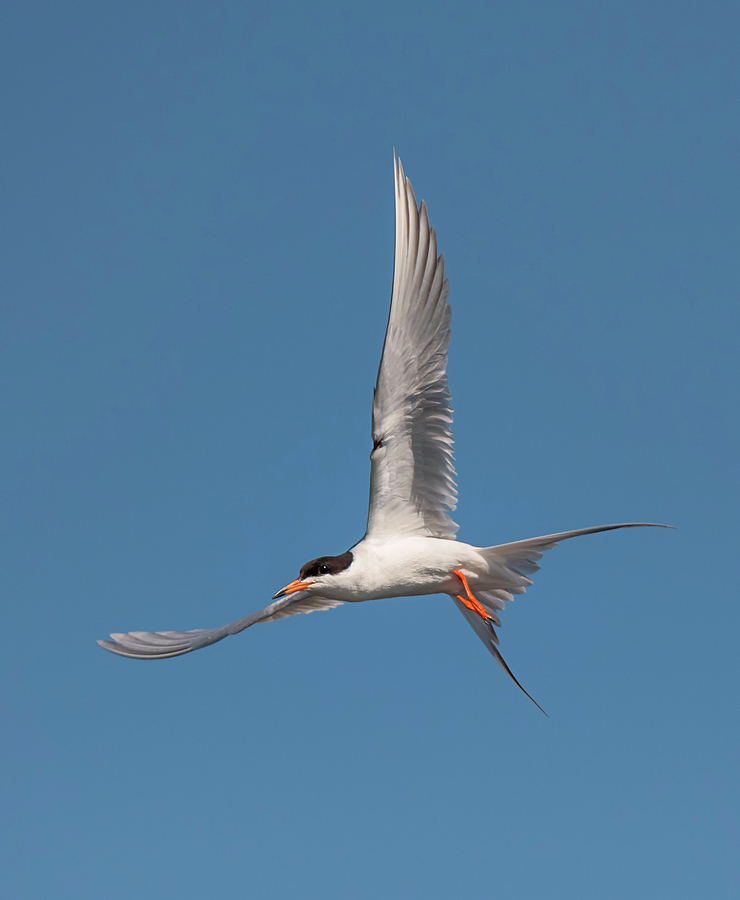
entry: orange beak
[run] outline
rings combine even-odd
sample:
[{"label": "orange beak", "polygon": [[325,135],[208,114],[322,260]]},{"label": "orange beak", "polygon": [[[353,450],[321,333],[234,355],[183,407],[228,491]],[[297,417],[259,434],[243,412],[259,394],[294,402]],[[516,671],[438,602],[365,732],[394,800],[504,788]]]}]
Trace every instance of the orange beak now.
[{"label": "orange beak", "polygon": [[305,581],[301,581],[297,579],[288,584],[274,595],[272,599],[277,599],[288,595],[311,587],[313,583]]}]

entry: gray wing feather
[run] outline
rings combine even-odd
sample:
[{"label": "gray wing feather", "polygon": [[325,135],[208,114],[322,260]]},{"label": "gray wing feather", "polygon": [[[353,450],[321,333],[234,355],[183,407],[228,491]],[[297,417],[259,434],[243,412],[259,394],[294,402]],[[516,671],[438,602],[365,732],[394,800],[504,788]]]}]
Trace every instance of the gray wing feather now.
[{"label": "gray wing feather", "polygon": [[281,599],[246,617],[219,628],[194,630],[185,632],[168,631],[151,633],[145,632],[116,633],[110,634],[111,640],[98,640],[98,644],[108,651],[121,656],[137,659],[160,659],[178,656],[203,648],[219,641],[230,635],[236,634],[255,624],[270,622],[297,614],[333,608],[343,604],[339,601],[314,596],[307,592],[301,592]]},{"label": "gray wing feather", "polygon": [[384,538],[396,535],[421,535],[454,540],[458,527],[448,515],[457,505],[453,451],[451,398],[446,373],[450,326],[449,289],[444,274],[444,257],[437,255],[436,233],[429,225],[425,203],[417,206],[411,183],[404,175],[400,160],[394,160],[396,205],[395,257],[392,298],[382,357],[373,398],[370,501],[366,536]]}]

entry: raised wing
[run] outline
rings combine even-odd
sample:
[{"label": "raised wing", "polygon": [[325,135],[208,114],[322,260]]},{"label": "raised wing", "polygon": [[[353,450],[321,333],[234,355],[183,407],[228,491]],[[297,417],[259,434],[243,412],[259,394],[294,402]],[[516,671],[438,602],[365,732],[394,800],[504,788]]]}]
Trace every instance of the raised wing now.
[{"label": "raised wing", "polygon": [[273,621],[300,613],[306,613],[340,606],[343,602],[315,596],[306,590],[280,599],[256,613],[219,628],[179,632],[171,631],[151,633],[142,632],[114,633],[109,636],[114,640],[98,640],[98,644],[108,651],[121,656],[137,659],[160,659],[182,655],[215,643],[230,635],[236,634],[255,624]]},{"label": "raised wing", "polygon": [[370,500],[366,537],[383,539],[398,535],[420,535],[454,540],[458,527],[448,514],[456,507],[457,494],[453,461],[452,410],[446,372],[450,327],[449,289],[444,274],[444,258],[437,255],[436,233],[429,225],[425,203],[417,206],[411,183],[404,175],[402,164],[394,155],[396,227],[394,275],[390,313],[373,401]]}]

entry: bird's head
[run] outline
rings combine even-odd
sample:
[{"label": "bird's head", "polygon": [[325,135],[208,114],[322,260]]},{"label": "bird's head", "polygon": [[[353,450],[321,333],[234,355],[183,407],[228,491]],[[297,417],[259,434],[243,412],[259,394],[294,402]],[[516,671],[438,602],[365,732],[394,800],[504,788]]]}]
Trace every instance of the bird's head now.
[{"label": "bird's head", "polygon": [[351,551],[347,551],[339,556],[325,556],[314,559],[308,562],[302,567],[298,578],[287,585],[275,594],[273,599],[277,599],[299,591],[315,589],[316,594],[320,592],[321,587],[330,585],[335,577],[351,565],[354,557]]}]

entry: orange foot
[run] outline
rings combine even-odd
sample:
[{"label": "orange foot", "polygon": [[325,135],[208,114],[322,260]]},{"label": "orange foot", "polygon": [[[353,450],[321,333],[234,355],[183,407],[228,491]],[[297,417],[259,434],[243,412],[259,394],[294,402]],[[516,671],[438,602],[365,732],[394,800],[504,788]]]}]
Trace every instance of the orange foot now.
[{"label": "orange foot", "polygon": [[470,589],[465,574],[460,570],[453,570],[452,574],[456,575],[462,582],[466,596],[457,595],[457,597],[467,608],[476,613],[486,621],[492,618],[490,614],[485,609],[475,598]]}]

